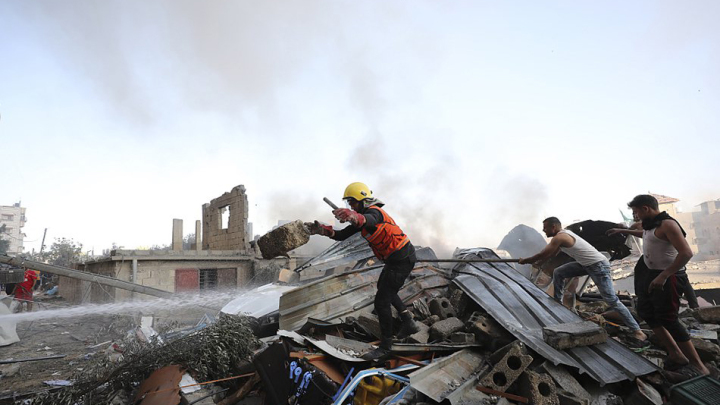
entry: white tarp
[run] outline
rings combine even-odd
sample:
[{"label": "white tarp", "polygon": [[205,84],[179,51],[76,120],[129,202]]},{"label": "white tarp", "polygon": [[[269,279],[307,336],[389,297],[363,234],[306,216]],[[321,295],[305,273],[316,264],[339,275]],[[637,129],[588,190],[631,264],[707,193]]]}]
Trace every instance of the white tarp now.
[{"label": "white tarp", "polygon": [[234,315],[247,315],[257,318],[275,311],[279,310],[279,301],[283,293],[294,289],[297,287],[277,284],[267,284],[252,290],[244,293],[231,301],[222,308],[221,312]]},{"label": "white tarp", "polygon": [[14,343],[20,340],[16,330],[17,321],[3,320],[4,316],[12,314],[11,310],[9,309],[8,304],[13,301],[10,297],[6,297],[0,301],[0,346],[6,346]]}]

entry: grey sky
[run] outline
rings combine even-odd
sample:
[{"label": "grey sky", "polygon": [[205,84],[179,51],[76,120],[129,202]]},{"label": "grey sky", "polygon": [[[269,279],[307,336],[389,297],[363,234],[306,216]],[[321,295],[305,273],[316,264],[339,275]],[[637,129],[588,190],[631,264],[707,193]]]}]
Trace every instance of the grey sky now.
[{"label": "grey sky", "polygon": [[4,170],[0,180],[0,204],[12,204],[21,198],[28,211],[28,248],[37,248],[45,226],[50,237],[71,237],[98,251],[114,242],[130,248],[170,242],[171,218],[184,218],[189,225],[200,216],[200,206],[238,184],[246,185],[256,234],[266,231],[279,219],[333,219],[321,200],[324,195],[338,201],[347,182],[366,181],[416,242],[447,250],[459,246],[496,246],[504,234],[520,221],[539,229],[539,221],[552,214],[564,219],[620,219],[617,210],[636,194],[649,191],[680,197],[684,209],[720,195],[718,169],[720,110],[720,3],[715,1],[563,2],[375,2],[319,1],[266,2],[194,1],[11,1],[0,2],[0,139]]}]

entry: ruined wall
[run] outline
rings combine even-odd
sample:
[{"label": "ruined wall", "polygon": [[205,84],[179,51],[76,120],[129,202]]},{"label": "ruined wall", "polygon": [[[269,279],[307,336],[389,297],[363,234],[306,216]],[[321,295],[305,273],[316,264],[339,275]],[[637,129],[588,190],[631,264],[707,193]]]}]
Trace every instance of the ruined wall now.
[{"label": "ruined wall", "polygon": [[[246,251],[250,248],[247,234],[248,218],[248,201],[243,184],[233,188],[232,191],[212,200],[209,204],[204,204],[202,208],[203,212],[203,229],[202,248],[205,250],[241,250]],[[222,227],[222,220],[223,212],[229,209],[229,218],[226,229]]]}]

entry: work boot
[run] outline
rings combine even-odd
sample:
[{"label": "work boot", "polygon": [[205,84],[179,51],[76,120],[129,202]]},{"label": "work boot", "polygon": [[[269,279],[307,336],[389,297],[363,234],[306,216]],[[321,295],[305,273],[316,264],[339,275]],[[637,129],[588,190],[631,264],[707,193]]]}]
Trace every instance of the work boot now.
[{"label": "work boot", "polygon": [[391,352],[392,342],[392,338],[382,338],[381,342],[379,347],[361,356],[362,359],[368,361],[379,362],[385,359]]},{"label": "work boot", "polygon": [[400,315],[402,322],[400,330],[397,336],[398,339],[403,339],[420,331],[420,328],[416,324],[413,319],[412,314],[406,310],[401,313]]}]

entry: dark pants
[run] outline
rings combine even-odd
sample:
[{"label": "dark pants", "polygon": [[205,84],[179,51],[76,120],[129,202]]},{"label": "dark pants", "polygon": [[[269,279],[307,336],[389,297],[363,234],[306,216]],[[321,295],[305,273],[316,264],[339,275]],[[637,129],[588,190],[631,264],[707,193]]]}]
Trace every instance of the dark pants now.
[{"label": "dark pants", "polygon": [[406,257],[399,260],[387,260],[376,285],[378,289],[374,301],[375,310],[378,315],[382,338],[382,343],[387,344],[392,341],[393,331],[393,322],[391,305],[395,307],[398,312],[406,311],[406,307],[398,295],[398,292],[414,267],[416,260],[414,250]]},{"label": "dark pants", "polygon": [[668,331],[675,341],[679,343],[689,341],[690,337],[686,329],[678,320],[678,312],[680,304],[680,297],[689,281],[684,271],[671,275],[667,280],[662,290],[655,290],[651,293],[648,292],[649,284],[663,271],[650,269],[646,265],[642,256],[635,267],[635,292],[638,300],[637,307],[638,315],[652,328],[664,327]]}]

